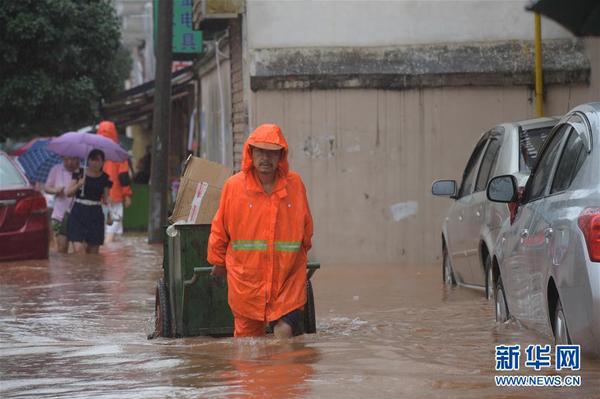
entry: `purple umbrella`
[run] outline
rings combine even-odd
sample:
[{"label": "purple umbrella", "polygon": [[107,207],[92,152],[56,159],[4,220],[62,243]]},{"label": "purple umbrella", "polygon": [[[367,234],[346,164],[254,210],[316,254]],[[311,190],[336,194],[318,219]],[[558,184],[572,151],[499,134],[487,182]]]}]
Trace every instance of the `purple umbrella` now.
[{"label": "purple umbrella", "polygon": [[86,160],[90,151],[94,149],[98,149],[104,152],[106,160],[118,162],[127,160],[128,154],[120,145],[107,138],[97,134],[74,132],[67,132],[56,138],[52,139],[46,148],[50,151],[62,156],[77,157]]},{"label": "purple umbrella", "polygon": [[[84,168],[87,168],[87,158],[91,150],[98,149],[104,152],[105,160],[109,160],[117,162],[121,162],[127,160],[128,154],[120,145],[107,138],[97,134],[78,132],[67,132],[56,138],[51,140],[46,147],[50,151],[63,156],[78,157],[84,160]],[[85,188],[82,187],[82,194]]]}]

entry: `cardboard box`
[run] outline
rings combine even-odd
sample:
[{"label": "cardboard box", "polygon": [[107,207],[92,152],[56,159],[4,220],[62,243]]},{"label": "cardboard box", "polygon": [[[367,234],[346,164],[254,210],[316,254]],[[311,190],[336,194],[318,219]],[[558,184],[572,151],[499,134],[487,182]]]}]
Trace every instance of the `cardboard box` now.
[{"label": "cardboard box", "polygon": [[209,161],[201,158],[190,156],[186,161],[184,171],[181,177],[178,191],[172,215],[168,220],[172,223],[203,224],[210,224],[219,206],[221,192],[226,179],[231,176],[232,170],[221,164]]}]

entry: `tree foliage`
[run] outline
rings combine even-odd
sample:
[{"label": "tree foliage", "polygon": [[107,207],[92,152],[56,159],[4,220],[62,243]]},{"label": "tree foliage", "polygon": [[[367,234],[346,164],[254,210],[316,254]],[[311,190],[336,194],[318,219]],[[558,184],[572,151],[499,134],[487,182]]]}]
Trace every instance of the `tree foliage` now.
[{"label": "tree foliage", "polygon": [[0,136],[16,138],[29,136],[53,135],[94,123],[98,117],[98,107],[102,99],[109,98],[121,90],[130,68],[130,58],[120,44],[120,26],[114,10],[109,0],[0,0]]}]

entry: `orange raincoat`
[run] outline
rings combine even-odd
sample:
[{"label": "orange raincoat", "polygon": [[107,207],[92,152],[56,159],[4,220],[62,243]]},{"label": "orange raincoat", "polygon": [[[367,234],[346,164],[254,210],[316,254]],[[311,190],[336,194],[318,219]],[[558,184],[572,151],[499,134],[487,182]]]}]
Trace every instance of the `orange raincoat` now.
[{"label": "orange raincoat", "polygon": [[[306,301],[307,253],[311,246],[313,224],[304,185],[299,175],[290,171],[287,159],[288,146],[279,127],[275,125],[260,125],[249,137],[244,146],[242,171],[229,178],[224,185],[218,210],[213,220],[208,246],[208,262],[213,265],[223,265],[227,268],[228,300],[233,313],[245,318],[260,321],[274,321],[295,310],[303,307]],[[253,166],[250,145],[262,142],[283,146],[282,155],[278,165],[276,182],[270,195],[265,192]]]},{"label": "orange raincoat", "polygon": [[[128,161],[116,162],[106,160],[104,164],[103,170],[109,177],[113,184],[110,190],[109,195],[113,203],[122,203],[125,196],[132,197],[132,190],[130,184]],[[113,122],[109,121],[101,121],[98,127],[97,133],[112,140],[118,144],[119,142],[116,128]]]}]

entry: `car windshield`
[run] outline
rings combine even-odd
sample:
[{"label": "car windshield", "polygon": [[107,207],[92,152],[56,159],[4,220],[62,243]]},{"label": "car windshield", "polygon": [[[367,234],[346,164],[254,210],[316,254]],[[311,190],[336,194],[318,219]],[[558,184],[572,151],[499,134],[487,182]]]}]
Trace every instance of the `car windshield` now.
[{"label": "car windshield", "polygon": [[0,155],[0,189],[17,186],[24,186],[28,185],[27,181],[23,179],[22,175],[19,172],[11,162],[6,156]]},{"label": "car windshield", "polygon": [[519,170],[523,173],[530,173],[536,163],[540,151],[552,128],[551,126],[549,127],[525,130],[521,129],[519,136]]}]

